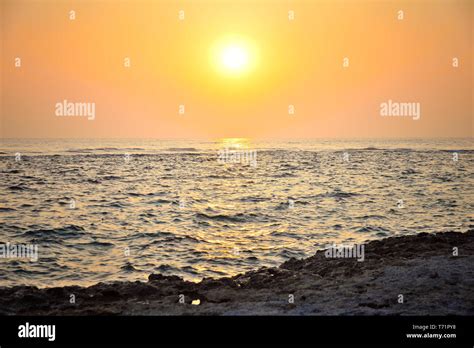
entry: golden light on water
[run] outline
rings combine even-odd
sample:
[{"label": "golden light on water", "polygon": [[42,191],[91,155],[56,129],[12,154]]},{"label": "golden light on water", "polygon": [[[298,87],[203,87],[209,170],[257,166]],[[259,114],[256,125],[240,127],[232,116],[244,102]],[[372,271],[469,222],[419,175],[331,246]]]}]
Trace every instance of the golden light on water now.
[{"label": "golden light on water", "polygon": [[251,140],[248,138],[223,138],[218,140],[219,146],[220,148],[239,149],[247,149],[251,147]]}]

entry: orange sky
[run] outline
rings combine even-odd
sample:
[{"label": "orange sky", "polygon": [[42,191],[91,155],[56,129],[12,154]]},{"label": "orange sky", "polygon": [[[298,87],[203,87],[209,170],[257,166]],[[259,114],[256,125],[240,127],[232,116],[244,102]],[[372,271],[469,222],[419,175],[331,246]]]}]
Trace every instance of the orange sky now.
[{"label": "orange sky", "polygon": [[[473,119],[472,23],[474,2],[469,0],[409,1],[259,1],[225,0],[163,1],[62,1],[2,0],[1,4],[2,72],[1,137],[128,137],[151,138],[277,137],[286,138],[343,137],[470,137],[474,134]],[[251,45],[251,69],[237,76],[228,76],[217,68],[211,52],[220,43],[232,43],[235,38]],[[390,100],[402,102],[420,102],[421,118],[417,121],[404,117],[380,117],[380,103]],[[72,102],[95,102],[97,114],[92,122],[83,117],[56,117],[55,105],[65,99]],[[131,57],[131,68],[123,67],[124,57]],[[76,10],[76,20],[69,20],[69,10]],[[452,67],[453,56],[459,58],[459,68]],[[295,105],[295,115],[288,115],[289,104]],[[186,106],[184,116],[178,113],[180,103]],[[398,20],[396,12],[404,10],[404,20]],[[295,12],[295,20],[288,20],[288,10]],[[15,67],[15,57],[21,57],[21,67]],[[349,67],[342,66],[344,56],[349,58]],[[184,10],[184,20],[179,19],[179,10]]]}]

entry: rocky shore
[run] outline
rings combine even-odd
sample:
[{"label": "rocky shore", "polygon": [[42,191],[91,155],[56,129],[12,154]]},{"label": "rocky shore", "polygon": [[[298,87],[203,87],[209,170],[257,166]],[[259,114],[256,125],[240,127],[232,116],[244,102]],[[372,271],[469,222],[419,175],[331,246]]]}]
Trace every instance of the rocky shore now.
[{"label": "rocky shore", "polygon": [[319,251],[313,256],[301,260],[291,259],[276,268],[263,268],[228,278],[204,279],[200,283],[187,282],[176,276],[150,275],[147,282],[125,282],[103,283],[88,287],[73,286],[39,289],[35,287],[19,286],[8,288],[0,288],[0,315],[474,315],[474,229],[464,233],[450,232],[432,234],[422,233],[411,236],[394,237],[369,242],[364,246],[365,254],[362,263],[354,258],[327,258],[324,251]]}]

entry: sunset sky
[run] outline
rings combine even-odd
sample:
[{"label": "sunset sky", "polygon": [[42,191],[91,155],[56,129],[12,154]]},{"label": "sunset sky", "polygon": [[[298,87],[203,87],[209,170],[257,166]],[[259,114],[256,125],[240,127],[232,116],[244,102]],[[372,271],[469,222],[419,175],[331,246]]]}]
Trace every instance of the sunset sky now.
[{"label": "sunset sky", "polygon": [[[1,5],[2,70],[1,137],[108,138],[213,138],[218,137],[291,138],[346,137],[473,137],[473,62],[472,27],[474,1],[469,0],[435,1],[278,1],[205,0],[183,1],[48,1],[2,0]],[[404,117],[380,117],[380,103],[389,101],[421,103],[421,118],[417,121]],[[94,121],[83,117],[56,117],[55,104],[64,101],[96,103],[96,115]],[[399,9],[404,11],[404,20],[397,19]],[[123,66],[125,57],[130,57],[130,67]],[[294,105],[295,115],[288,114],[289,105]],[[16,57],[21,58],[21,67],[14,66]],[[76,19],[70,20],[70,10],[75,10]],[[349,67],[343,67],[344,57],[349,58]],[[459,62],[459,67],[452,67],[455,56]],[[294,11],[294,20],[289,20],[289,11]],[[180,105],[184,105],[184,114],[179,113]],[[184,19],[179,17],[184,10]]]}]

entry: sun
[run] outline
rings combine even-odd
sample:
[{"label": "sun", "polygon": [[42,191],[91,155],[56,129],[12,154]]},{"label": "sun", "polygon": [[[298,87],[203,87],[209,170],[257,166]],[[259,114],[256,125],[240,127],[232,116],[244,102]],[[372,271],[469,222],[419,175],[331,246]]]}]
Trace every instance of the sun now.
[{"label": "sun", "polygon": [[251,40],[239,37],[226,37],[216,42],[211,49],[211,63],[214,67],[221,75],[231,77],[242,77],[247,75],[255,68],[257,61],[257,52],[255,44]]},{"label": "sun", "polygon": [[247,66],[249,57],[248,58],[248,53],[245,48],[238,45],[233,44],[223,48],[221,55],[222,64],[225,68],[230,70],[235,71],[243,70]]}]

